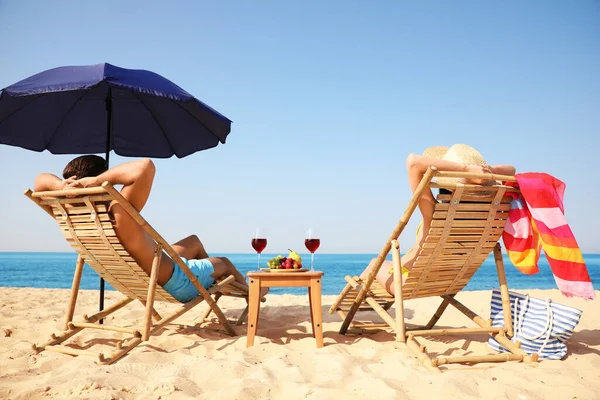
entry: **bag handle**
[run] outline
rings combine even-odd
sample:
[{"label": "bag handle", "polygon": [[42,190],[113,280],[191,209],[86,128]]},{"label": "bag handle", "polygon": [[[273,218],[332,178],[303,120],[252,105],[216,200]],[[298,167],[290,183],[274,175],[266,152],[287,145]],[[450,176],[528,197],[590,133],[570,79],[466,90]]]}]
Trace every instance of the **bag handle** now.
[{"label": "bag handle", "polygon": [[551,304],[551,299],[546,299],[546,306],[547,316],[545,329],[535,336],[530,337],[526,336],[522,330],[523,322],[525,318],[525,312],[527,311],[529,304],[529,295],[525,295],[525,304],[521,306],[521,313],[518,315],[517,311],[519,303],[519,297],[515,298],[514,318],[515,339],[520,332],[521,337],[533,341],[541,337],[546,334],[544,341],[538,351],[541,354],[549,339],[552,332],[553,322],[553,314]]}]

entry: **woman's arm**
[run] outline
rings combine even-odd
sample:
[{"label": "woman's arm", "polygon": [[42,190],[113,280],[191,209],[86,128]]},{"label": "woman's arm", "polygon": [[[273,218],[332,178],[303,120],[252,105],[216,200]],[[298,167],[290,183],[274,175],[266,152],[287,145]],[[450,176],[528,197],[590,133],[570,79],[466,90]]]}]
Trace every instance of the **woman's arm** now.
[{"label": "woman's arm", "polygon": [[[407,159],[407,164],[409,183],[413,194],[425,173],[430,166],[434,166],[441,171],[470,172],[478,173],[491,172],[491,168],[487,166],[471,165],[466,165],[450,161],[437,158],[432,158],[414,154],[410,154]],[[425,225],[429,227],[429,222],[431,221],[436,201],[431,190],[426,190],[419,201],[419,208],[423,216]]]},{"label": "woman's arm", "polygon": [[492,173],[502,175],[514,176],[516,173],[516,169],[514,166],[510,165],[495,165],[491,167]]}]

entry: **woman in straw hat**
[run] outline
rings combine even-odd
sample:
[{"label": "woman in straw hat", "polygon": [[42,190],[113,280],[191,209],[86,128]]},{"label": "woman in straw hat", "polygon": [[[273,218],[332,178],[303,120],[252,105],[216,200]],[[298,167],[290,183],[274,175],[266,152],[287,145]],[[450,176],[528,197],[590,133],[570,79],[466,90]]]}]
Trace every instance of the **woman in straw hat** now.
[{"label": "woman in straw hat", "polygon": [[[476,149],[464,144],[455,144],[451,147],[437,146],[429,147],[424,151],[423,155],[411,154],[407,157],[406,163],[409,183],[413,194],[428,168],[432,166],[441,171],[452,171],[476,173],[489,173],[513,176],[517,170],[511,165],[499,165],[491,166],[487,165],[483,157]],[[424,232],[428,232],[433,218],[434,208],[437,202],[431,190],[427,189],[419,200],[418,206],[423,218],[417,229],[417,236],[415,246],[401,258],[402,272],[404,276],[408,274],[425,239]],[[394,294],[393,279],[391,274],[392,268],[391,261],[386,260],[378,272],[376,279],[389,293]],[[376,259],[373,259],[365,271],[361,274],[361,278],[366,280]],[[462,183],[485,184],[491,183],[476,179],[463,179]],[[436,178],[437,183],[448,182],[457,182],[457,178],[441,178]]]}]

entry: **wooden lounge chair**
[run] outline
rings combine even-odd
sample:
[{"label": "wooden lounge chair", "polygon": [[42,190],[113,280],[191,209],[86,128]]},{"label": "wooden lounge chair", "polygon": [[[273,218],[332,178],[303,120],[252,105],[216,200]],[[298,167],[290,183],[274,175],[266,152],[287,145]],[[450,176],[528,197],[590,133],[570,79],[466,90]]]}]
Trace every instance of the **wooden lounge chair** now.
[{"label": "wooden lounge chair", "polygon": [[[247,298],[248,294],[246,287],[234,281],[234,277],[230,276],[216,283],[207,290],[199,282],[187,266],[169,244],[150,226],[133,206],[109,183],[105,182],[99,187],[41,192],[26,191],[25,195],[49,213],[58,222],[61,232],[78,254],[64,327],[65,331],[58,335],[52,334],[49,341],[39,346],[33,345],[35,351],[49,350],[74,355],[90,355],[96,357],[99,364],[110,364],[122,357],[143,341],[148,341],[150,336],[203,301],[207,302],[209,307],[202,319],[212,310],[228,334],[235,336],[235,332],[216,302],[221,295]],[[139,266],[122,245],[116,235],[112,218],[108,210],[111,201],[117,201],[131,216],[157,243],[150,276]],[[73,319],[84,262],[91,267],[114,288],[127,297],[92,316],[83,315],[84,322],[75,322]],[[169,315],[161,316],[154,308],[154,301],[161,301],[182,304],[156,283],[163,250],[175,261],[200,292],[199,296],[183,305]],[[109,355],[78,349],[60,344],[84,329],[97,329],[128,333],[133,337],[117,344],[115,352]],[[138,329],[105,325],[99,323],[102,319],[135,300],[139,300],[146,308],[143,326]],[[246,308],[238,323],[248,314]],[[215,294],[214,300],[210,294]]]},{"label": "wooden lounge chair", "polygon": [[[407,208],[376,260],[375,266],[365,281],[355,277],[345,276],[347,284],[330,309],[330,313],[338,312],[344,320],[340,330],[340,334],[345,334],[351,324],[360,330],[381,326],[373,322],[364,324],[354,320],[358,311],[375,311],[385,321],[383,325],[395,331],[397,341],[405,343],[431,371],[440,372],[439,365],[455,363],[496,362],[514,360],[533,362],[537,360],[536,355],[530,356],[507,338],[513,335],[512,319],[506,278],[499,240],[504,230],[511,199],[505,192],[518,192],[518,188],[497,184],[493,186],[454,183],[438,184],[431,180],[437,176],[464,178],[482,178],[514,182],[514,177],[485,174],[473,174],[453,172],[443,172],[431,167],[425,174]],[[463,288],[493,250],[502,299],[505,327],[491,327],[491,320],[480,317],[453,297]],[[450,189],[452,194],[438,194],[431,228],[413,266],[402,285],[400,247],[397,240],[416,207],[422,194],[427,187]],[[416,337],[465,334],[490,334],[511,353],[470,356],[441,356],[432,359],[422,345],[417,342]],[[443,301],[426,326],[407,330],[404,319],[404,300],[441,295]],[[452,305],[477,324],[477,328],[432,329],[448,305]],[[374,278],[391,249],[392,251],[395,296],[390,295]],[[395,318],[387,311],[395,304]]]}]

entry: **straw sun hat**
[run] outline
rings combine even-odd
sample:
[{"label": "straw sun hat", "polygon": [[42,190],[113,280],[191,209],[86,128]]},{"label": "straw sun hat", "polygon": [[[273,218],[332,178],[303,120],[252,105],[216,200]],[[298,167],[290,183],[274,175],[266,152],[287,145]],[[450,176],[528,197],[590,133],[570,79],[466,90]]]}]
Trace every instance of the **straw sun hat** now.
[{"label": "straw sun hat", "polygon": [[[428,148],[423,152],[423,156],[428,157],[442,159],[466,165],[487,165],[485,160],[481,153],[472,147],[465,144],[455,144],[450,147],[440,146],[433,146]],[[440,177],[436,177],[435,181],[440,184],[447,183],[455,183],[463,181],[457,178]],[[489,181],[489,183],[484,183],[484,185],[494,184],[494,181]]]}]

